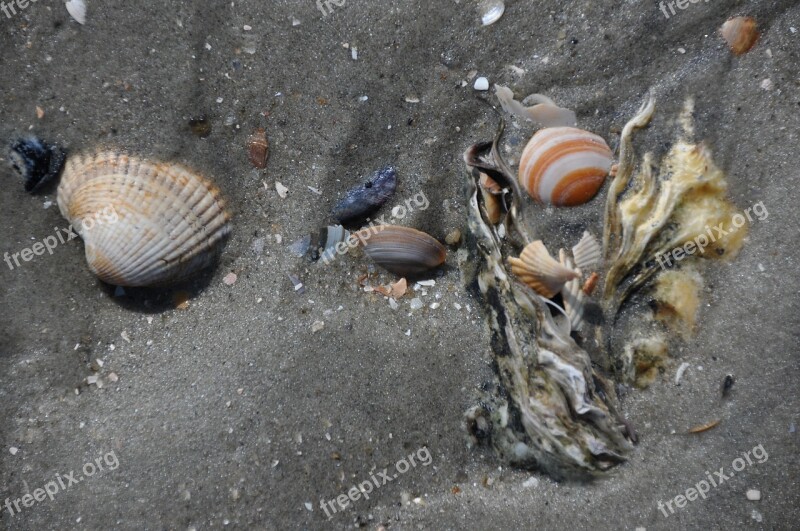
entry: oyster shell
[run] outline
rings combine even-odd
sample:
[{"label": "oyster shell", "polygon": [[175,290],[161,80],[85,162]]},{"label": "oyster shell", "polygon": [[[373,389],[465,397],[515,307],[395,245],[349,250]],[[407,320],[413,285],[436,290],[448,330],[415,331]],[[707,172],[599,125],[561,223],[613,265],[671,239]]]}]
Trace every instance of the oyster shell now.
[{"label": "oyster shell", "polygon": [[[466,413],[466,424],[476,440],[489,441],[511,464],[540,468],[557,477],[591,475],[604,471],[625,460],[624,454],[632,448],[622,421],[614,411],[612,388],[594,368],[587,353],[570,336],[570,327],[561,327],[552,316],[546,299],[508,273],[504,257],[529,244],[522,210],[519,204],[521,193],[513,177],[497,154],[497,141],[503,130],[502,123],[494,142],[477,144],[466,152],[469,238],[475,258],[467,272],[471,291],[485,304],[501,391]],[[499,237],[497,227],[486,217],[478,182],[483,171],[501,186],[513,191],[506,223],[509,242]]]}]

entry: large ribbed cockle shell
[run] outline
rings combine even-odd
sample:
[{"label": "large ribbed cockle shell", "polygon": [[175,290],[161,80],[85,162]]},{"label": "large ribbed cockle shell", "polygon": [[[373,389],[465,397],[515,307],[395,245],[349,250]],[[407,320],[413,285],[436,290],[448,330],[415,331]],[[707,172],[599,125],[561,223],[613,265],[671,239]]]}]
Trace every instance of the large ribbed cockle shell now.
[{"label": "large ribbed cockle shell", "polygon": [[582,204],[592,199],[602,185],[613,164],[612,152],[604,140],[597,135],[581,129],[570,127],[550,127],[538,131],[525,147],[519,163],[519,182],[533,198],[543,203],[558,206],[574,206]]},{"label": "large ribbed cockle shell", "polygon": [[98,153],[72,156],[67,161],[58,190],[58,204],[61,212],[84,241],[86,258],[91,271],[104,282],[114,285],[136,287],[169,285],[190,277],[213,263],[231,231],[230,218],[218,187],[192,170],[179,164],[153,162],[113,151]]}]

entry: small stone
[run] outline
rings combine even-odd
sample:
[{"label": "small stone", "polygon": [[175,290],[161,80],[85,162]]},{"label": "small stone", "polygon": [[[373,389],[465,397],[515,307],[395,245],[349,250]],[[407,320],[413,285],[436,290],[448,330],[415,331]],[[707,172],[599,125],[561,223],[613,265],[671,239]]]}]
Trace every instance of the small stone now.
[{"label": "small stone", "polygon": [[253,28],[249,25],[244,25],[243,27],[244,31],[249,31]]},{"label": "small stone", "polygon": [[774,85],[771,79],[767,78],[761,82],[760,87],[763,89],[768,91],[773,89]]},{"label": "small stone", "polygon": [[86,378],[86,381],[88,385],[92,385],[97,384],[98,380],[98,376],[96,375],[91,375]]},{"label": "small stone", "polygon": [[437,302],[431,303],[429,307],[434,310],[439,308],[441,304]]},{"label": "small stone", "polygon": [[526,488],[534,488],[538,486],[539,485],[539,481],[536,477],[532,477],[523,482],[522,486]]},{"label": "small stone", "polygon": [[758,511],[754,509],[753,509],[751,513],[751,518],[757,522],[762,522],[763,518],[762,514]]},{"label": "small stone", "polygon": [[410,301],[410,308],[413,310],[417,310],[422,308],[423,307],[423,303],[420,298],[415,298]]},{"label": "small stone", "polygon": [[394,310],[398,309],[398,305],[399,306],[396,300],[392,298],[389,298],[389,304],[392,310]]},{"label": "small stone", "polygon": [[236,274],[232,272],[229,272],[223,279],[223,283],[229,286],[231,286],[236,283],[237,279],[238,278]]},{"label": "small stone", "polygon": [[474,84],[474,89],[477,91],[487,91],[489,88],[489,82],[487,78],[485,77],[481,77],[477,78]]},{"label": "small stone", "polygon": [[455,229],[448,234],[445,239],[447,244],[453,246],[457,246],[460,242],[462,237],[462,233],[459,229]]},{"label": "small stone", "polygon": [[15,455],[18,453],[19,449],[15,447],[10,447],[9,450],[11,454],[11,455]]},{"label": "small stone", "polygon": [[38,119],[42,119],[45,115],[45,113],[44,109],[38,106],[36,106],[36,114]]},{"label": "small stone", "polygon": [[112,372],[108,374],[107,379],[109,382],[114,383],[118,382],[119,379],[117,374],[113,372]]},{"label": "small stone", "polygon": [[309,511],[313,511],[313,507],[312,503],[308,502],[305,502],[304,504],[305,508]]},{"label": "small stone", "polygon": [[[127,332],[126,331],[122,331],[121,334],[120,333],[122,339],[126,342],[130,343],[131,341]],[[102,363],[101,366],[102,368]]]},{"label": "small stone", "polygon": [[755,489],[751,489],[747,490],[746,495],[747,499],[751,501],[759,501],[761,498],[761,494],[759,490]]},{"label": "small stone", "polygon": [[324,328],[324,322],[322,321],[317,320],[312,323],[312,325],[311,329],[313,333],[320,331]]}]

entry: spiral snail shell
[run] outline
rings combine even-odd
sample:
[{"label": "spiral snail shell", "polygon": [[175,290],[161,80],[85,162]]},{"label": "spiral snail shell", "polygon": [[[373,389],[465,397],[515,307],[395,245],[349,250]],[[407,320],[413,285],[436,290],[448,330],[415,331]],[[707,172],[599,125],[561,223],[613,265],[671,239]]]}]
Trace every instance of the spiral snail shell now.
[{"label": "spiral snail shell", "polygon": [[[70,221],[84,241],[86,257],[90,270],[104,282],[120,286],[159,286],[178,282],[211,265],[230,233],[230,217],[218,188],[193,170],[177,164],[158,163],[111,151],[68,157],[58,190],[57,202],[62,215]],[[89,223],[102,210],[112,208],[117,220],[113,223]]]},{"label": "spiral snail shell", "polygon": [[521,184],[533,198],[543,203],[558,206],[576,206],[587,202],[594,196],[602,185],[613,164],[612,152],[604,140],[597,135],[581,129],[569,127],[552,127],[539,130],[526,145],[520,160],[518,177]]}]

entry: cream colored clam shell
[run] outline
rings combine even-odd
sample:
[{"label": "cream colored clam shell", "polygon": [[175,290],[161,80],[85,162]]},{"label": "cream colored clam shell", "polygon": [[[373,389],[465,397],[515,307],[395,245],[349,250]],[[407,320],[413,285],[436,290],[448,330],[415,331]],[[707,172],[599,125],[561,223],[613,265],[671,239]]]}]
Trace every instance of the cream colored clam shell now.
[{"label": "cream colored clam shell", "polygon": [[170,284],[184,279],[212,264],[231,231],[230,217],[217,186],[182,165],[152,162],[112,151],[73,156],[68,159],[58,190],[58,203],[60,211],[84,240],[86,257],[90,270],[106,283],[122,286],[156,286]]}]

